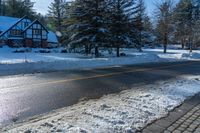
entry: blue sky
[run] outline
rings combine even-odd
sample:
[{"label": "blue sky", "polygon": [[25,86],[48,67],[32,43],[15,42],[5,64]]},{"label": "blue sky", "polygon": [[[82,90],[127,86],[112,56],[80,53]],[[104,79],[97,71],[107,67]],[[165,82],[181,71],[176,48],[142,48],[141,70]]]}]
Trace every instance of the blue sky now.
[{"label": "blue sky", "polygon": [[[54,0],[33,0],[35,3],[35,7],[34,7],[36,11],[44,15],[45,14],[47,13],[49,4]],[[145,1],[145,5],[147,9],[147,11],[146,12],[151,16],[153,12],[153,11],[155,8],[155,2],[157,2],[160,0],[143,0]],[[176,1],[178,0],[174,0]]]}]

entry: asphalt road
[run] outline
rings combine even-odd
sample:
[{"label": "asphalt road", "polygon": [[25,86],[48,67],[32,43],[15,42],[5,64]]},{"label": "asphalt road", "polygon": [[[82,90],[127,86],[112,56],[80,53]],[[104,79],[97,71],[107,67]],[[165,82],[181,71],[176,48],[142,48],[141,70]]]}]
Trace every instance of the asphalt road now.
[{"label": "asphalt road", "polygon": [[86,70],[72,71],[64,71],[45,73],[9,76],[4,76],[0,77],[0,127],[2,127],[13,122],[23,120],[33,116],[48,112],[53,110],[72,105],[76,103],[82,99],[98,98],[106,94],[114,93],[118,93],[124,89],[129,89],[132,87],[156,82],[162,80],[166,80],[175,78],[184,75],[191,74],[196,75],[200,75],[200,62],[194,62],[164,63],[144,64],[138,65],[117,67],[101,69]]}]

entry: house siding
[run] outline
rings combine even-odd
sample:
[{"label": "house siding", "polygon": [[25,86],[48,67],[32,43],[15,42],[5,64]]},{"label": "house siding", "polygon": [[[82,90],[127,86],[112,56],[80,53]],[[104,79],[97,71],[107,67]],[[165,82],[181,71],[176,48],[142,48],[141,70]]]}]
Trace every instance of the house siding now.
[{"label": "house siding", "polygon": [[33,44],[32,39],[25,39],[24,42],[24,47],[33,47]]},{"label": "house siding", "polygon": [[[26,17],[20,19],[7,30],[6,31],[2,31],[2,35],[0,32],[0,39],[0,44],[2,44],[6,42],[10,47],[15,47],[17,46],[22,47],[20,46],[29,47],[41,47],[43,48],[52,47],[49,45],[50,43],[48,39],[49,39],[49,31],[37,20],[36,20],[32,22]],[[58,37],[54,37],[55,43],[59,44],[58,43],[57,38]],[[15,20],[18,18],[14,18]],[[54,35],[55,36],[55,33],[53,33]],[[1,38],[5,38],[3,39],[1,39]],[[1,24],[0,26],[2,26]],[[52,32],[51,33],[52,35]]]}]

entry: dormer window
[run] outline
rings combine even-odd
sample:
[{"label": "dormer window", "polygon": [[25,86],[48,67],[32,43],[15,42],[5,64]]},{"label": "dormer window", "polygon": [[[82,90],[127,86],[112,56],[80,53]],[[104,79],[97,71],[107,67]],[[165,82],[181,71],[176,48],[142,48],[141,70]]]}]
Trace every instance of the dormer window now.
[{"label": "dormer window", "polygon": [[21,33],[21,31],[16,29],[14,29],[10,31],[10,34],[13,35],[20,35]]},{"label": "dormer window", "polygon": [[41,35],[41,30],[37,29],[33,29],[33,34],[36,35]]}]

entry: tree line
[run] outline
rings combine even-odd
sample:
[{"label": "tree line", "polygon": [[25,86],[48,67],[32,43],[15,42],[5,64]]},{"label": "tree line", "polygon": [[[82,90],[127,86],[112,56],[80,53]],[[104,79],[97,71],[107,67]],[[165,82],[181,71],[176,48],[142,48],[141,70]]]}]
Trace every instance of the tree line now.
[{"label": "tree line", "polygon": [[34,10],[34,2],[33,2],[30,0],[0,0],[0,15],[3,16],[8,16],[20,18],[26,15],[27,16],[31,19],[33,20],[36,19],[36,18],[45,23],[45,17],[38,13]]},{"label": "tree line", "polygon": [[[49,15],[52,16],[52,21],[55,28],[63,33],[63,38],[60,40],[64,40],[63,43],[68,45],[71,48],[83,47],[86,54],[90,54],[92,50],[93,50],[97,58],[99,55],[99,47],[110,48],[116,48],[116,55],[120,57],[120,48],[129,47],[133,47],[141,50],[142,45],[142,36],[144,28],[143,29],[144,24],[143,23],[144,17],[149,17],[145,13],[145,8],[143,0],[76,0],[71,2],[67,2],[62,0],[54,0],[50,7]],[[147,18],[146,21],[150,21]]]},{"label": "tree line", "polygon": [[99,48],[103,47],[106,48],[116,48],[116,56],[120,56],[120,48],[136,48],[141,51],[143,46],[147,45],[150,46],[154,46],[154,44],[163,44],[164,52],[167,53],[167,46],[169,43],[176,44],[180,44],[184,48],[190,48],[191,51],[199,46],[200,40],[200,22],[199,18],[200,6],[200,0],[179,0],[177,4],[172,0],[163,0],[156,4],[156,8],[153,16],[149,17],[146,13],[145,9],[144,0],[75,0],[71,1],[61,0],[54,0],[49,6],[48,14],[44,16],[35,12],[33,7],[34,3],[30,0],[0,0],[0,15],[19,17],[26,15],[33,19],[37,18],[45,24],[50,29],[56,32],[59,36],[60,43],[71,48],[69,49],[84,48],[85,54],[90,54],[94,52],[97,58],[99,55]]},{"label": "tree line", "polygon": [[[169,43],[174,44],[180,44],[184,50],[184,48],[189,48],[192,53],[193,48],[194,49],[200,46],[200,22],[199,18],[200,12],[200,0],[179,0],[178,3],[174,3],[174,0],[163,0],[157,3],[155,3],[156,7],[155,12],[152,13],[156,14],[150,18],[145,12],[144,0],[76,0],[72,2],[67,2],[60,0],[60,4],[65,6],[61,6],[64,10],[61,11],[63,15],[62,17],[54,17],[55,20],[62,20],[62,22],[55,27],[62,27],[63,31],[61,30],[64,35],[66,43],[72,47],[76,47],[85,46],[85,53],[90,53],[91,49],[95,49],[95,53],[98,57],[98,47],[113,47],[117,49],[117,56],[119,56],[119,48],[128,47],[132,47],[140,49],[146,44],[151,46],[155,44],[163,44],[164,52],[165,54],[167,51],[167,47]],[[55,4],[59,1],[55,0],[50,7],[55,7],[59,5],[59,4]],[[56,15],[59,11],[58,9]]]},{"label": "tree line", "polygon": [[158,4],[157,5],[157,13],[156,17],[157,21],[155,32],[157,38],[157,42],[163,44],[165,54],[167,51],[167,44],[170,43],[181,44],[182,48],[184,49],[185,47],[189,48],[191,52],[195,48],[199,47],[200,45],[200,15],[200,0],[181,0],[176,4],[175,5],[173,0],[165,0]]}]

